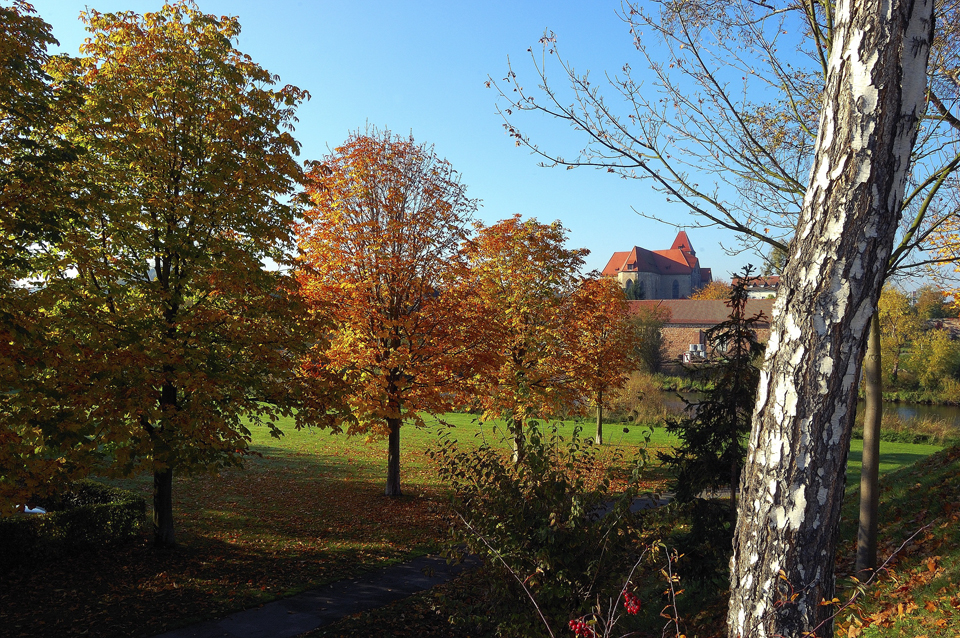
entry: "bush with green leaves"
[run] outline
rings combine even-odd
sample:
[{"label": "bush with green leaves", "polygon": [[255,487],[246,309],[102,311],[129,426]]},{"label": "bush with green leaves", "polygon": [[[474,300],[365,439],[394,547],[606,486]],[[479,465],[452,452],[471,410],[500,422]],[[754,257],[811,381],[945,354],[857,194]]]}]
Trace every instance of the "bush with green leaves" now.
[{"label": "bush with green leaves", "polygon": [[[475,610],[464,614],[463,622],[471,624],[496,609],[498,636],[542,636],[546,621],[557,635],[566,632],[567,622],[589,612],[598,599],[617,594],[637,557],[639,532],[638,517],[629,511],[637,492],[644,456],[626,462],[618,456],[604,468],[592,439],[580,437],[579,427],[565,440],[554,427],[544,430],[535,423],[529,430],[527,453],[520,463],[514,463],[504,448],[484,444],[475,449],[464,449],[447,436],[429,453],[438,463],[440,476],[453,490],[453,508],[457,516],[452,529],[454,547],[465,546],[483,559],[487,585],[486,600]],[[626,490],[614,494],[613,485],[617,472],[625,472]],[[531,599],[535,599],[539,614],[533,611]]]},{"label": "bush with green leaves", "polygon": [[32,504],[42,506],[48,513],[39,515],[19,515],[0,519],[0,547],[5,548],[0,554],[0,566],[9,567],[30,562],[54,559],[75,551],[115,544],[137,538],[145,521],[146,502],[142,497],[129,491],[107,486],[91,480],[82,480],[74,483],[66,490],[54,496],[35,500]]}]

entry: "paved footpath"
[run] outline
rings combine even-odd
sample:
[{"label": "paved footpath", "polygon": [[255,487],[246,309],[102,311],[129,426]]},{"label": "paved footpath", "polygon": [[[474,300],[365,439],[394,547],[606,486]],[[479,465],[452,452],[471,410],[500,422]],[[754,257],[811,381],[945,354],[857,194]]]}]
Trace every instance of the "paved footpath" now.
[{"label": "paved footpath", "polygon": [[476,558],[469,558],[461,565],[449,565],[443,557],[425,556],[400,564],[373,571],[355,578],[334,582],[323,587],[232,614],[220,620],[209,621],[165,633],[155,638],[290,638],[332,623],[342,618],[370,609],[378,608],[450,580],[459,573],[480,564]]},{"label": "paved footpath", "polygon": [[[355,578],[334,582],[323,587],[232,614],[222,619],[209,621],[165,633],[154,638],[291,638],[360,612],[381,607],[450,580],[462,571],[479,566],[479,558],[469,557],[460,565],[450,565],[440,556],[426,556],[370,572]],[[658,497],[642,497],[635,500],[630,509],[634,511],[662,506],[671,500],[672,494]]]}]

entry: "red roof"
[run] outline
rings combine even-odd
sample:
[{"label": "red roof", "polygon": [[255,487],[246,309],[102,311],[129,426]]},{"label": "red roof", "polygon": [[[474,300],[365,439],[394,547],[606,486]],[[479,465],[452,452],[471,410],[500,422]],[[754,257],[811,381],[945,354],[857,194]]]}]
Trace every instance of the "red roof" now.
[{"label": "red roof", "polygon": [[[708,300],[671,299],[667,300],[654,300],[628,301],[629,313],[636,314],[641,308],[650,309],[659,308],[669,313],[668,325],[688,324],[710,326],[716,325],[726,320],[730,314],[730,309],[724,300]],[[747,317],[752,316],[759,312],[763,312],[768,322],[772,319],[774,299],[751,299],[747,301],[746,309]]]},{"label": "red roof", "polygon": [[[603,276],[615,276],[621,272],[647,272],[661,274],[679,274],[684,275],[691,274],[695,268],[699,268],[699,261],[685,231],[680,231],[676,237],[671,248],[667,250],[652,251],[636,246],[629,251],[615,252],[602,272]],[[710,269],[700,269],[701,275],[701,283],[709,283],[712,279]]]},{"label": "red roof", "polygon": [[[774,276],[756,277],[752,277],[750,282],[747,288],[774,288],[778,287],[780,280],[780,275],[772,275]],[[739,278],[734,277],[732,280],[732,284],[736,284]]]},{"label": "red roof", "polygon": [[615,252],[602,272],[602,276],[615,276],[624,267],[626,259],[631,253],[627,250],[622,252]]},{"label": "red roof", "polygon": [[697,264],[698,258],[678,249],[671,249],[669,250],[653,251],[654,254],[661,258],[659,272],[662,274],[689,274]]},{"label": "red roof", "polygon": [[671,247],[671,250],[680,250],[695,255],[695,252],[689,239],[685,231],[680,231],[676,237]]}]

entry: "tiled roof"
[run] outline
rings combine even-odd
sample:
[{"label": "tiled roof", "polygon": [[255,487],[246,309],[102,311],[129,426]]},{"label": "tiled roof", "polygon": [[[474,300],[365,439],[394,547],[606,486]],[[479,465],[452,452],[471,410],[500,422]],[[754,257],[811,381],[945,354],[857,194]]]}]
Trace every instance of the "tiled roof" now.
[{"label": "tiled roof", "polygon": [[653,251],[656,255],[660,257],[660,268],[659,272],[662,274],[688,274],[692,272],[692,268],[697,262],[697,258],[678,249],[671,249],[669,250]]},{"label": "tiled roof", "polygon": [[[780,280],[780,275],[772,275],[774,276],[758,277],[754,277],[747,287],[750,288],[774,288],[778,287]],[[738,280],[736,277],[732,279],[732,284],[736,284]]]},{"label": "tiled roof", "polygon": [[602,272],[602,276],[615,276],[622,269],[625,264],[626,258],[631,254],[630,251],[624,251],[620,252],[615,252]]},{"label": "tiled roof", "polygon": [[681,250],[695,254],[690,241],[685,231],[680,230],[678,233],[671,247],[671,250]]},{"label": "tiled roof", "polygon": [[[671,248],[667,250],[652,251],[636,246],[629,251],[615,252],[601,273],[606,276],[614,276],[623,271],[656,273],[663,275],[687,275],[692,273],[693,269],[699,267],[699,261],[685,232],[681,230],[675,239]],[[701,275],[701,281],[709,282],[711,279],[709,275],[705,278]],[[709,269],[701,269],[701,274],[705,271],[709,273]]]},{"label": "tiled roof", "polygon": [[[724,300],[699,300],[680,299],[676,300],[656,300],[628,301],[629,312],[634,315],[642,308],[650,309],[659,308],[669,313],[668,325],[688,324],[695,325],[712,326],[724,321],[729,317],[730,311]],[[747,303],[746,310],[748,318],[761,311],[769,322],[772,317],[773,299],[749,299]]]}]

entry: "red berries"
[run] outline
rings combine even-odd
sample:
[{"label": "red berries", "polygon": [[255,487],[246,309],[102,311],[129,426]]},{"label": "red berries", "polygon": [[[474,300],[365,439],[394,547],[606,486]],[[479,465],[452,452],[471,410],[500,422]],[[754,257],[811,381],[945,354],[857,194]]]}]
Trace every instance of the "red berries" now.
[{"label": "red berries", "polygon": [[637,596],[630,592],[624,592],[624,607],[627,613],[631,615],[635,615],[639,612],[641,605],[640,599]]},{"label": "red berries", "polygon": [[[585,638],[599,638],[597,633],[590,624],[582,618],[569,620],[569,627],[575,636]],[[627,614],[636,615],[641,610],[641,602],[639,598],[631,592],[623,592],[623,606]],[[607,629],[612,630],[612,626],[617,622],[614,618],[611,625]],[[595,616],[590,615],[585,617],[593,617],[595,623],[597,620]],[[608,635],[605,631],[604,635]]]},{"label": "red berries", "polygon": [[575,636],[587,638],[596,638],[596,634],[592,628],[585,622],[581,619],[569,620],[569,627],[574,632]]}]

